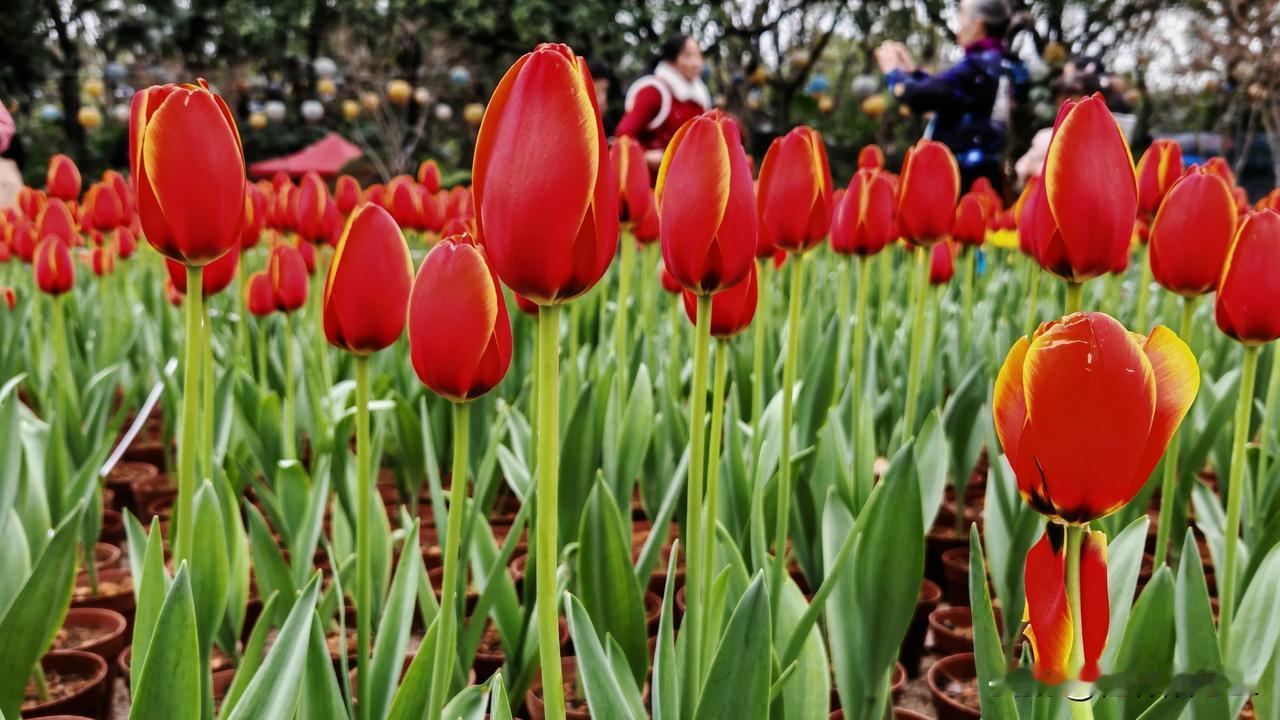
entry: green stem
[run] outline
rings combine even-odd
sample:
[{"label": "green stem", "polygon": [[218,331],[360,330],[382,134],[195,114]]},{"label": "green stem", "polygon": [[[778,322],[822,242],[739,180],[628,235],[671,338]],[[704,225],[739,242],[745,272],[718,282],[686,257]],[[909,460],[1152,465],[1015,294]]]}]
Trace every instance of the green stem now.
[{"label": "green stem", "polygon": [[619,380],[617,386],[619,394],[618,403],[619,413],[624,409],[629,380],[629,363],[628,304],[631,292],[631,278],[635,255],[635,244],[629,231],[621,233],[621,260],[619,266],[619,279],[613,333],[614,348]]},{"label": "green stem", "polygon": [[203,342],[201,322],[203,317],[202,298],[202,266],[188,266],[187,271],[187,288],[196,290],[186,297],[186,340],[180,444],[178,448],[179,460],[178,491],[174,522],[177,526],[177,538],[173,555],[175,562],[189,559],[193,548],[193,533],[192,518],[198,442],[201,350]]},{"label": "green stem", "polygon": [[[372,619],[374,614],[373,603],[371,537],[370,516],[373,490],[370,465],[369,370],[370,358],[366,355],[357,355],[355,359],[356,389],[356,419],[357,509],[356,526],[357,558],[357,679],[368,688],[372,679],[369,673]],[[360,710],[359,716],[367,717],[367,710]],[[368,702],[357,706],[367,708]]]},{"label": "green stem", "polygon": [[[1155,547],[1156,561],[1162,565],[1168,563],[1170,548],[1170,541],[1173,518],[1178,500],[1177,496],[1178,460],[1182,432],[1176,431],[1171,440],[1165,455],[1161,489],[1161,504],[1158,518],[1157,535]],[[1191,332],[1196,296],[1183,296],[1180,335],[1185,343]]]},{"label": "green stem", "polygon": [[1259,455],[1257,463],[1257,473],[1255,477],[1255,487],[1260,488],[1268,481],[1270,470],[1270,448],[1272,431],[1271,429],[1277,403],[1280,399],[1280,346],[1275,346],[1268,375],[1267,386],[1263,413],[1260,420],[1259,433]]},{"label": "green stem", "polygon": [[1082,301],[1083,283],[1068,281],[1066,286],[1063,315],[1065,316],[1080,311],[1082,306]]},{"label": "green stem", "polygon": [[853,258],[841,258],[837,294],[837,309],[836,313],[838,323],[837,372],[841,373],[845,372],[850,318],[850,295],[852,276]]},{"label": "green stem", "polygon": [[43,293],[39,292],[32,292],[30,301],[31,335],[32,366],[35,370],[35,377],[44,380],[41,371],[45,366],[43,361],[44,333],[44,323],[42,297]]},{"label": "green stem", "polygon": [[[703,538],[702,547],[703,559],[701,588],[710,588],[715,574],[715,541],[718,506],[718,485],[724,414],[724,401],[729,353],[728,340],[718,339],[715,344],[714,376],[712,393],[711,420],[707,460],[706,495],[703,511]],[[708,635],[702,639],[701,648],[714,647],[716,639],[711,636],[712,630],[708,625],[701,629]]]},{"label": "green stem", "polygon": [[266,387],[268,380],[267,364],[266,335],[266,328],[267,318],[257,318],[257,370],[258,382],[260,386]]},{"label": "green stem", "polygon": [[443,559],[444,567],[441,587],[440,614],[437,623],[435,655],[428,717],[437,717],[445,702],[453,675],[453,665],[456,654],[456,630],[458,573],[461,571],[465,579],[465,566],[460,568],[459,550],[463,522],[462,511],[467,493],[469,414],[470,403],[453,403],[453,463]]},{"label": "green stem", "polygon": [[215,369],[213,360],[212,337],[212,326],[208,312],[208,302],[204,306],[202,341],[202,348],[201,382],[202,386],[201,427],[202,442],[199,457],[202,463],[203,473],[201,477],[212,478],[214,471],[213,465],[214,409],[214,379]]},{"label": "green stem", "polygon": [[641,273],[641,286],[640,290],[641,304],[641,331],[646,347],[646,355],[650,373],[654,370],[654,356],[656,344],[652,340],[654,298],[660,290],[655,284],[656,261],[654,257],[654,251],[657,247],[657,243],[650,243],[641,247],[640,251]]},{"label": "green stem", "polygon": [[705,419],[712,299],[710,295],[698,295],[697,300],[694,342],[694,364],[690,402],[690,459],[688,467],[688,478],[686,520],[687,530],[686,555],[686,612],[683,623],[695,640],[689,656],[690,666],[688,671],[696,689],[702,685],[702,625],[705,608],[701,569],[703,565],[702,527],[705,461]]},{"label": "green stem", "polygon": [[[865,256],[858,256],[858,270],[855,306],[855,321],[853,339],[852,380],[853,384],[851,403],[850,444],[851,458],[856,458],[857,453],[853,451],[857,448],[859,420],[859,409],[863,401],[863,369],[865,350],[865,341],[868,318],[868,301],[870,286],[870,271],[871,259]],[[855,472],[851,467],[850,478],[852,490],[856,491]],[[856,499],[855,492],[850,492],[850,497]]]},{"label": "green stem", "polygon": [[296,459],[295,401],[294,397],[295,391],[293,351],[293,335],[294,325],[292,313],[285,313],[285,329],[282,340],[282,347],[285,372],[284,402],[283,411],[283,453],[285,459]]},{"label": "green stem", "polygon": [[37,697],[40,701],[45,701],[49,699],[49,693],[47,679],[43,670],[42,663],[38,660],[32,671],[32,676],[35,682]]},{"label": "green stem", "polygon": [[74,416],[72,404],[76,393],[76,383],[71,369],[65,319],[66,309],[66,295],[59,295],[54,298],[53,307],[53,335],[51,339],[55,357],[55,371],[57,376],[54,385],[55,406],[63,415],[63,420],[69,424],[79,421]]},{"label": "green stem", "polygon": [[769,316],[769,286],[768,275],[769,261],[765,259],[756,259],[758,291],[757,311],[754,320],[753,339],[752,405],[752,466],[753,476],[758,462],[762,442],[760,424],[763,411],[765,390],[765,342]]},{"label": "green stem", "polygon": [[1259,350],[1259,346],[1245,345],[1240,390],[1234,422],[1234,432],[1227,500],[1227,522],[1224,537],[1225,542],[1223,568],[1218,583],[1220,597],[1219,628],[1218,638],[1222,657],[1229,657],[1232,623],[1234,613],[1238,540],[1240,532],[1244,472],[1247,460],[1246,453]]},{"label": "green stem", "polygon": [[975,256],[977,252],[975,248],[966,246],[962,251],[964,260],[962,272],[962,305],[963,309],[961,319],[961,336],[962,348],[966,347],[969,341],[973,300],[973,289],[975,278]]},{"label": "green stem", "polygon": [[1040,280],[1042,273],[1040,266],[1032,259],[1030,270],[1031,274],[1027,315],[1025,326],[1025,335],[1030,336],[1036,328],[1038,320],[1038,311],[1037,307],[1039,302]]},{"label": "green stem", "polygon": [[558,608],[556,579],[558,548],[559,416],[558,374],[559,305],[546,305],[539,308],[538,327],[537,400],[537,517],[535,546],[537,623],[545,711],[547,720],[565,720],[565,706],[559,648]]},{"label": "green stem", "polygon": [[894,263],[893,252],[880,252],[879,275],[878,302],[877,306],[878,312],[883,314],[884,310],[888,303],[892,283],[893,265]]},{"label": "green stem", "polygon": [[925,313],[928,284],[928,260],[929,250],[922,246],[917,246],[915,250],[915,276],[912,289],[913,315],[911,345],[908,350],[909,358],[904,417],[903,442],[914,435],[918,400],[925,325]]},{"label": "green stem", "polygon": [[243,252],[237,261],[234,305],[237,315],[236,335],[237,339],[236,367],[242,367],[241,363],[247,359],[247,330],[246,326],[248,311],[245,294],[245,258]]},{"label": "green stem", "polygon": [[1078,680],[1079,673],[1084,664],[1083,635],[1083,623],[1077,620],[1082,617],[1080,570],[1081,547],[1085,528],[1078,526],[1066,526],[1066,547],[1065,588],[1072,621],[1073,638],[1068,663],[1068,671],[1072,686],[1068,694],[1071,701],[1073,718],[1092,718],[1091,706],[1088,698],[1092,693],[1089,684]]},{"label": "green stem", "polygon": [[1151,271],[1149,261],[1149,246],[1143,245],[1138,254],[1138,261],[1140,268],[1135,331],[1145,332],[1147,328],[1149,298],[1151,279]]},{"label": "green stem", "polygon": [[792,489],[792,426],[794,410],[794,391],[797,369],[801,328],[800,307],[803,291],[804,256],[796,254],[790,258],[791,268],[788,320],[786,335],[786,351],[783,374],[781,436],[779,460],[779,482],[777,490],[773,567],[769,584],[772,610],[776,618],[782,591],[782,586],[786,563],[789,514]]}]

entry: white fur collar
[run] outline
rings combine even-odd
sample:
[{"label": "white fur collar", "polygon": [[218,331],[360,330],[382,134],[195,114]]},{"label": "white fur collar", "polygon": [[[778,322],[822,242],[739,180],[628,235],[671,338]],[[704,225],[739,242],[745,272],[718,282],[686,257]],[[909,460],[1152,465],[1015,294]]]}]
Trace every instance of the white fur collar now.
[{"label": "white fur collar", "polygon": [[675,100],[683,102],[695,101],[705,109],[710,109],[712,105],[712,99],[706,84],[699,78],[689,81],[671,64],[663,60],[656,65],[653,74],[667,85]]}]

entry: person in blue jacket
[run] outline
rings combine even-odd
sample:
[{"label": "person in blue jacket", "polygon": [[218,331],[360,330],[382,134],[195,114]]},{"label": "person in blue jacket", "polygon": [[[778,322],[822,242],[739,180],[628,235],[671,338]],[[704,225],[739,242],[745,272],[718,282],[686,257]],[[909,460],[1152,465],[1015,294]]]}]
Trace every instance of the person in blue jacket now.
[{"label": "person in blue jacket", "polygon": [[899,42],[886,42],[877,49],[876,56],[889,88],[895,97],[915,112],[934,114],[925,135],[948,145],[959,163],[963,190],[967,191],[977,177],[987,177],[998,191],[1004,187],[1003,157],[1005,152],[1006,132],[1015,87],[1025,84],[1025,68],[1007,54],[1004,38],[1012,16],[1008,0],[962,0],[959,7],[957,42],[964,47],[964,59],[948,70],[932,76],[918,69],[908,49]]}]

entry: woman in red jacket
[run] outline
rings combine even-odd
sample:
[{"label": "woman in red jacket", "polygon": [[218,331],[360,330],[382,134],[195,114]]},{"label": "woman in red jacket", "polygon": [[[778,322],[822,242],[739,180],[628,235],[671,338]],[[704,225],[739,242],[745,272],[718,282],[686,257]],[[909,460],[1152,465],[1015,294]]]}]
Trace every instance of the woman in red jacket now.
[{"label": "woman in red jacket", "polygon": [[663,43],[658,61],[652,73],[636,80],[627,91],[625,102],[625,113],[616,130],[616,136],[633,136],[646,150],[646,159],[652,170],[657,168],[667,144],[678,129],[688,120],[710,109],[712,105],[711,95],[701,78],[703,67],[703,55],[695,40],[683,34],[673,36]]}]

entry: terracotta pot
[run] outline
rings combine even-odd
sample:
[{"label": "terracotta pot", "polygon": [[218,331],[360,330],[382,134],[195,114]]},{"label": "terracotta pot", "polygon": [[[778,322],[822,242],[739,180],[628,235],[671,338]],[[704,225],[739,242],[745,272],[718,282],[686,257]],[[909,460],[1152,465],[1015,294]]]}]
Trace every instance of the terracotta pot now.
[{"label": "terracotta pot", "polygon": [[83,571],[77,577],[71,604],[72,608],[91,607],[113,610],[125,617],[127,621],[132,622],[135,608],[135,599],[129,570],[122,567],[99,571],[98,576],[100,594],[94,596],[89,593],[89,578]]},{"label": "terracotta pot", "polygon": [[39,717],[62,714],[76,714],[99,718],[105,713],[108,694],[108,663],[96,654],[75,650],[48,653],[41,660],[43,670],[52,684],[55,674],[87,679],[87,683],[68,694],[41,702],[23,703],[21,712],[22,717]]},{"label": "terracotta pot", "polygon": [[[900,701],[908,679],[906,668],[900,663],[896,663],[890,679],[890,695],[892,702],[896,702]],[[838,691],[833,681],[830,691],[830,707],[834,710],[839,710],[840,702]]]},{"label": "terracotta pot", "polygon": [[163,424],[156,418],[151,418],[144,426],[142,430],[126,450],[123,457],[124,461],[140,462],[152,465],[162,472],[166,469],[166,462],[165,441],[163,437]]},{"label": "terracotta pot", "polygon": [[950,548],[941,554],[944,576],[944,585],[948,602],[954,605],[969,605],[969,547]]},{"label": "terracotta pot", "polygon": [[[160,499],[169,499],[170,505],[177,494],[176,484],[170,484],[168,475],[160,474],[149,479],[133,482],[130,487],[133,493],[136,506],[141,514],[140,520],[147,521],[156,514],[151,508]],[[167,512],[163,515],[167,517]]]},{"label": "terracotta pot", "polygon": [[123,518],[122,514],[115,510],[104,510],[101,525],[100,535],[99,536],[102,541],[115,545],[117,545],[125,540],[126,536]]},{"label": "terracotta pot", "polygon": [[105,479],[106,488],[114,491],[117,507],[122,509],[126,508],[136,512],[139,507],[132,487],[135,482],[142,483],[154,480],[160,474],[157,466],[149,463],[124,460],[114,466]]},{"label": "terracotta pot", "polygon": [[[985,483],[975,483],[971,482],[965,486],[965,504],[964,512],[966,520],[966,526],[979,521],[983,513],[985,498]],[[954,486],[949,485],[945,488],[943,497],[934,526],[954,527],[958,511],[957,496]]]},{"label": "terracotta pot", "polygon": [[[975,660],[973,653],[964,653],[945,657],[937,661],[930,669],[927,676],[934,707],[940,720],[967,720],[981,717],[977,705]],[[961,701],[960,692],[967,695],[971,692],[972,704]]]},{"label": "terracotta pot", "polygon": [[[438,601],[441,595],[441,586],[443,581],[444,567],[438,567],[429,571],[428,576]],[[466,616],[470,616],[473,612],[479,600],[479,593],[473,588],[468,585],[464,606],[464,611]]]},{"label": "terracotta pot", "polygon": [[[930,720],[928,717],[905,708],[895,707],[892,708],[894,720]],[[843,720],[844,716],[842,710],[838,709],[830,713],[829,720]]]},{"label": "terracotta pot", "polygon": [[100,571],[116,568],[120,566],[120,562],[123,555],[122,550],[117,546],[113,544],[102,542],[98,542],[95,547],[94,558],[96,567]]},{"label": "terracotta pot", "polygon": [[[928,617],[928,625],[933,634],[934,647],[940,654],[949,655],[973,652],[973,628],[971,608],[967,606],[952,606],[934,610]],[[994,613],[997,631],[1003,633],[1003,624],[1000,612],[997,608]]]},{"label": "terracotta pot", "polygon": [[104,487],[102,490],[102,506],[104,510],[114,510],[115,508],[116,497],[113,489],[109,487]]},{"label": "terracotta pot", "polygon": [[173,505],[176,501],[176,492],[172,493],[165,492],[153,498],[143,506],[142,513],[145,518],[157,517],[163,520],[167,520],[171,517]]},{"label": "terracotta pot", "polygon": [[[531,720],[545,720],[546,716],[542,695],[542,684],[540,671],[526,693],[526,709]],[[588,720],[592,717],[587,709],[585,694],[580,697],[575,696],[582,692],[579,690],[574,693],[566,692],[566,720]],[[562,676],[565,683],[574,687],[579,687],[576,682],[576,657],[569,656],[561,658]],[[647,706],[649,698],[649,684],[646,682],[642,689],[642,699]]]},{"label": "terracotta pot", "polygon": [[101,608],[73,608],[68,610],[61,629],[55,638],[54,649],[58,651],[69,650],[76,650],[93,653],[109,663],[116,659],[126,645],[125,633],[128,625],[126,618],[113,610]]},{"label": "terracotta pot", "polygon": [[919,676],[919,664],[923,653],[929,614],[937,607],[942,595],[942,590],[938,584],[928,579],[923,579],[912,620],[901,647],[899,659],[906,669],[909,676],[913,678]]},{"label": "terracotta pot", "polygon": [[926,552],[925,577],[944,586],[946,581],[941,557],[945,551],[957,548],[968,548],[969,532],[967,526],[962,536],[956,536],[953,527],[949,525],[936,524],[926,533]]},{"label": "terracotta pot", "polygon": [[[483,641],[476,653],[472,671],[475,678],[478,682],[484,682],[501,669],[505,662],[505,652],[499,644],[496,652],[487,652]],[[570,636],[566,620],[562,616],[559,620],[560,648],[563,657],[569,648]],[[496,631],[493,627],[491,619],[486,619],[485,636],[493,632],[496,639]]]}]

